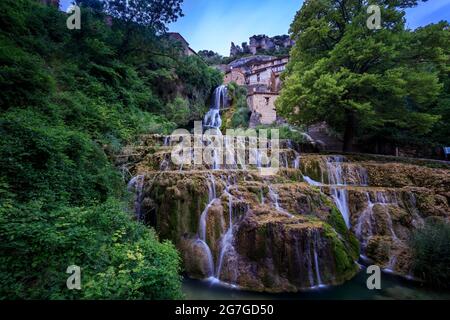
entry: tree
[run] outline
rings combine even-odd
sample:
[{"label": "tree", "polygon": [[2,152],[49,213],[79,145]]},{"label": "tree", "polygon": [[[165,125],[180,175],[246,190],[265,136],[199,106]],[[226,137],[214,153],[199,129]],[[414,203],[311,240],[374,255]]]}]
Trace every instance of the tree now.
[{"label": "tree", "polygon": [[105,0],[106,6],[106,11],[109,15],[122,20],[128,23],[134,23],[150,27],[157,32],[162,32],[167,30],[165,25],[169,23],[175,22],[178,18],[183,16],[181,5],[184,0]]},{"label": "tree", "polygon": [[181,7],[183,0],[104,0],[104,12],[108,15],[117,19],[120,24],[123,24],[125,31],[123,35],[119,50],[119,55],[124,56],[129,53],[135,51],[142,39],[135,39],[134,43],[136,43],[135,47],[132,46],[134,36],[142,34],[144,28],[152,39],[154,35],[166,32],[167,30],[166,24],[174,22],[183,15]]},{"label": "tree", "polygon": [[[290,30],[291,37],[297,41],[291,52],[291,59],[284,77],[284,86],[277,102],[277,110],[290,121],[296,124],[309,124],[320,121],[324,121],[343,136],[344,144],[344,151],[351,151],[355,138],[368,139],[382,138],[394,143],[429,134],[440,117],[430,111],[438,100],[442,87],[437,71],[424,62],[429,61],[427,52],[417,52],[417,56],[408,54],[416,38],[414,33],[405,29],[403,8],[414,6],[419,1],[384,0],[374,1],[352,0],[308,0],[297,13]],[[382,24],[381,29],[371,30],[365,25],[369,15],[366,8],[369,4],[378,4],[381,10]]]},{"label": "tree", "polygon": [[205,62],[209,65],[218,65],[222,63],[223,57],[219,54],[213,51],[209,50],[200,50],[198,53],[199,56],[202,57]]}]

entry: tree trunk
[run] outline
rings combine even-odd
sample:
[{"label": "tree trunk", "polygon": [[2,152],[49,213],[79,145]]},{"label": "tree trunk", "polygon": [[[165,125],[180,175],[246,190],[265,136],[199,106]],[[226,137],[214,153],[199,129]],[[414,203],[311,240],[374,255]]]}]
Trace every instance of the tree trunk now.
[{"label": "tree trunk", "polygon": [[346,119],[344,135],[343,152],[349,152],[353,151],[353,143],[355,131],[355,116],[353,111],[347,111],[346,114]]}]

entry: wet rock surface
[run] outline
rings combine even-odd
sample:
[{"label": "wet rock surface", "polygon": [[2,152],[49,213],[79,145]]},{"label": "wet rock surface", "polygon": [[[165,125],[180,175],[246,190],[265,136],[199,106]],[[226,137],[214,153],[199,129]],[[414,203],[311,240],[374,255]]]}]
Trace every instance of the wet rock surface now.
[{"label": "wet rock surface", "polygon": [[444,167],[436,168],[414,164],[379,161],[371,159],[314,154],[300,154],[284,142],[280,155],[280,170],[273,176],[262,176],[257,165],[242,165],[238,163],[216,167],[205,165],[190,165],[176,166],[170,160],[172,145],[166,137],[150,135],[143,137],[137,149],[121,157],[119,163],[133,176],[144,175],[141,211],[145,221],[156,228],[161,238],[171,240],[181,252],[185,272],[191,277],[198,279],[209,278],[213,281],[221,281],[247,290],[273,292],[292,292],[312,287],[340,284],[353,277],[359,268],[355,262],[361,254],[384,268],[405,276],[411,275],[412,254],[409,239],[413,230],[421,227],[426,219],[437,216],[449,220],[450,178],[449,169]]}]

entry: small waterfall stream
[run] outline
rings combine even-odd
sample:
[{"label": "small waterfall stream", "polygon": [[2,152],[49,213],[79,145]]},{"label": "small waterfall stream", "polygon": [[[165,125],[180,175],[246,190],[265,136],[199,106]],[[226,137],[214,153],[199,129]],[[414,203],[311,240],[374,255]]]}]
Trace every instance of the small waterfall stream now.
[{"label": "small waterfall stream", "polygon": [[204,121],[204,127],[208,128],[219,129],[222,124],[222,120],[220,114],[220,108],[225,106],[227,102],[227,88],[224,84],[215,89],[214,94],[214,100],[212,106],[208,112],[205,116]]},{"label": "small waterfall stream", "polygon": [[235,180],[233,184],[230,182],[230,178],[226,178],[228,179],[223,179],[227,182],[225,188],[224,194],[226,194],[228,198],[229,217],[228,228],[226,232],[222,237],[220,247],[219,259],[216,274],[216,278],[220,280],[225,255],[229,253],[234,251],[233,240],[234,242],[233,227],[233,197],[230,191],[230,187],[236,183]]},{"label": "small waterfall stream", "polygon": [[142,212],[143,189],[144,185],[145,177],[144,175],[137,175],[130,180],[127,187],[128,191],[133,191],[134,189],[135,194],[134,209],[136,217],[138,221],[142,221],[144,218]]},{"label": "small waterfall stream", "polygon": [[208,260],[209,271],[208,276],[213,278],[214,274],[214,262],[212,254],[210,248],[207,243],[206,234],[207,222],[207,218],[208,212],[210,208],[216,200],[216,188],[213,174],[209,176],[208,189],[209,191],[208,196],[209,202],[205,208],[200,216],[199,227],[199,238],[197,241],[201,246],[204,250],[205,253]]},{"label": "small waterfall stream", "polygon": [[328,181],[331,186],[332,197],[336,205],[341,213],[348,228],[350,228],[350,215],[348,205],[348,196],[346,187],[340,189],[340,186],[346,186],[345,179],[342,172],[342,167],[343,157],[337,156],[333,156],[328,158],[327,165],[328,177]]},{"label": "small waterfall stream", "polygon": [[317,286],[320,287],[322,286],[322,282],[320,274],[319,260],[318,257],[318,246],[320,239],[320,235],[318,230],[314,230],[313,233],[313,238],[314,258],[315,270],[317,282]]}]

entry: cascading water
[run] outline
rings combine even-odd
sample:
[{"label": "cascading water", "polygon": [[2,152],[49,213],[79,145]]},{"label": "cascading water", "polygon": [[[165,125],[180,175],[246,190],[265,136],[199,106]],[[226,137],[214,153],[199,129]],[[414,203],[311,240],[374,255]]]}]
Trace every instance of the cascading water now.
[{"label": "cascading water", "polygon": [[227,100],[227,88],[224,84],[215,89],[214,94],[214,100],[212,106],[208,112],[205,116],[204,121],[204,126],[207,128],[219,129],[221,127],[222,121],[220,114],[220,109],[226,106]]},{"label": "cascading water", "polygon": [[211,175],[207,178],[209,179],[208,186],[209,193],[208,196],[209,202],[206,207],[203,211],[200,217],[199,226],[199,237],[197,242],[203,249],[206,256],[208,260],[208,266],[209,268],[208,273],[208,277],[214,277],[214,262],[212,254],[210,248],[207,243],[206,234],[207,222],[207,218],[208,212],[210,208],[216,200],[216,189],[214,176]]},{"label": "cascading water", "polygon": [[222,236],[218,264],[216,273],[216,277],[219,281],[221,276],[225,255],[230,255],[234,253],[234,248],[233,243],[234,239],[233,230],[233,197],[230,191],[230,186],[236,184],[235,180],[233,184],[230,182],[230,178],[224,179],[226,182],[225,190],[224,193],[228,196],[229,218],[229,225],[228,229],[224,235]]},{"label": "cascading water", "polygon": [[[215,89],[213,103],[210,109],[207,113],[204,118],[203,124],[206,129],[210,129],[215,130],[217,136],[221,136],[220,128],[222,124],[222,120],[220,114],[220,109],[225,107],[227,103],[227,88],[224,84]],[[220,161],[219,157],[221,153],[214,149],[213,152],[213,169],[216,170],[220,169],[220,165],[221,161]]]},{"label": "cascading water", "polygon": [[297,154],[295,160],[294,158],[293,168],[295,169],[299,169],[300,167],[300,161],[301,157],[300,154]]},{"label": "cascading water", "polygon": [[310,178],[310,177],[304,175],[303,178],[305,182],[312,186],[322,186],[323,184]]},{"label": "cascading water", "polygon": [[141,208],[142,207],[143,193],[143,189],[144,185],[145,177],[144,175],[139,175],[135,177],[133,177],[129,182],[127,187],[130,192],[134,189],[135,195],[135,206],[134,204],[135,213],[137,220],[141,221],[143,220],[143,216]]},{"label": "cascading water", "polygon": [[333,200],[341,213],[348,228],[350,227],[350,215],[348,205],[348,196],[344,177],[342,173],[342,169],[343,157],[337,156],[332,156],[327,159],[328,182],[331,185],[330,188]]},{"label": "cascading water", "polygon": [[373,234],[373,226],[372,228],[373,220],[372,222],[373,216],[373,210],[374,204],[370,198],[370,194],[366,191],[367,202],[367,206],[360,215],[356,224],[354,228],[355,233],[361,243],[361,247],[363,254],[369,239]]},{"label": "cascading water", "polygon": [[278,195],[272,187],[273,186],[269,185],[269,196],[277,211],[280,211],[280,206],[278,200]]},{"label": "cascading water", "polygon": [[320,235],[318,231],[319,230],[314,230],[313,233],[313,240],[314,258],[315,270],[317,282],[317,286],[320,287],[322,286],[322,282],[320,274],[319,260],[318,257],[318,246],[320,239]]},{"label": "cascading water", "polygon": [[294,216],[282,208],[279,203],[279,196],[277,192],[273,189],[272,185],[269,184],[268,186],[269,190],[269,197],[276,210],[281,213],[282,213],[291,218],[294,217]]},{"label": "cascading water", "polygon": [[[389,212],[389,206],[398,206],[398,200],[395,196],[391,197],[388,193],[382,191],[378,191],[371,196],[370,192],[366,192],[367,204],[364,210],[360,214],[356,223],[353,229],[361,245],[361,253],[364,258],[365,256],[365,252],[369,241],[373,236],[377,234],[376,219],[374,212],[374,207],[377,206],[379,207],[378,211],[383,213],[386,226],[392,240],[393,247],[401,246],[401,241],[397,236],[393,226],[392,218]],[[392,249],[389,255],[389,260],[385,269],[387,271],[393,271],[397,262],[397,256]]]}]

